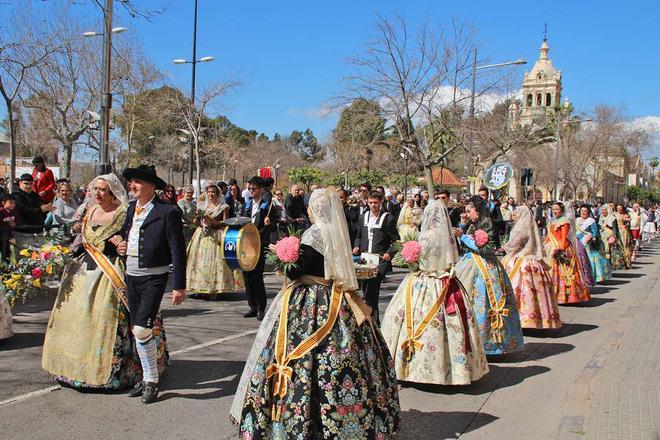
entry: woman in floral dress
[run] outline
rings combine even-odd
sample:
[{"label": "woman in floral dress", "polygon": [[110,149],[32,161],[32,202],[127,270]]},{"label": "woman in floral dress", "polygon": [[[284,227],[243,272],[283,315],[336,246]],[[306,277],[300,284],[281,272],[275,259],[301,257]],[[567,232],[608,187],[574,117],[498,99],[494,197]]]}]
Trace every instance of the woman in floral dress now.
[{"label": "woman in floral dress", "polygon": [[616,205],[615,214],[617,220],[617,224],[619,232],[620,241],[629,267],[630,267],[630,263],[634,262],[636,257],[635,243],[630,228],[630,215],[625,210],[623,205]]},{"label": "woman in floral dress", "polygon": [[223,258],[222,239],[222,231],[224,223],[228,216],[228,206],[220,197],[220,189],[215,185],[211,185],[206,188],[207,202],[203,210],[199,226],[194,233],[187,250],[187,265],[186,270],[187,290],[194,294],[215,297],[219,294],[227,292],[233,292],[243,287],[242,272],[231,270]]},{"label": "woman in floral dress", "polygon": [[601,215],[599,221],[601,238],[600,242],[601,250],[605,258],[609,259],[610,265],[612,270],[621,270],[630,268],[630,263],[627,259],[622,246],[622,242],[620,238],[617,219],[613,211],[608,205],[604,205],[601,209]]},{"label": "woman in floral dress", "polygon": [[552,205],[554,219],[548,227],[548,232],[544,244],[546,261],[551,268],[551,275],[558,304],[577,303],[589,301],[590,297],[589,289],[583,278],[583,270],[579,261],[576,246],[569,237],[571,230],[574,226],[565,215],[565,207],[561,202],[557,202]]},{"label": "woman in floral dress", "polygon": [[442,201],[431,200],[424,211],[419,239],[421,250],[419,258],[419,271],[410,273],[402,282],[389,304],[382,323],[382,332],[394,360],[398,380],[420,383],[447,385],[467,385],[489,372],[482,341],[471,304],[462,286],[454,275],[454,266],[459,258],[454,235],[445,205]]},{"label": "woman in floral dress", "polygon": [[543,242],[532,212],[527,206],[518,206],[513,214],[514,225],[511,231],[509,240],[502,248],[507,252],[503,263],[511,280],[520,316],[522,328],[547,329],[557,329],[561,327],[560,316],[549,268],[544,260]]},{"label": "woman in floral dress", "polygon": [[314,223],[302,236],[299,257],[294,266],[285,268],[286,275],[292,282],[280,292],[264,318],[249,356],[231,408],[232,419],[239,424],[242,439],[385,439],[393,436],[399,425],[399,405],[396,379],[392,360],[380,333],[372,323],[369,308],[355,291],[358,286],[349,245],[347,224],[338,195],[333,188],[315,190],[310,197],[309,206],[310,220]]},{"label": "woman in floral dress", "polygon": [[580,216],[576,221],[576,232],[577,238],[584,246],[588,255],[593,280],[597,283],[611,279],[611,267],[608,259],[603,256],[600,251],[600,238],[599,229],[595,221],[591,215],[591,211],[587,205],[580,207]]},{"label": "woman in floral dress", "polygon": [[406,200],[406,204],[399,214],[397,222],[397,228],[402,241],[406,241],[408,239],[416,239],[422,219],[422,209],[416,206],[413,196],[408,196]]},{"label": "woman in floral dress", "polygon": [[[81,234],[82,244],[76,252],[77,258],[65,270],[46,331],[42,359],[42,367],[57,378],[59,382],[78,388],[93,388],[118,389],[132,386],[140,380],[142,375],[141,365],[130,332],[127,301],[122,289],[124,269],[115,247],[109,240],[122,228],[126,214],[127,199],[125,190],[117,177],[111,174],[96,177],[89,185],[87,206]],[[153,332],[158,348],[158,366],[161,373],[165,369],[168,357],[162,322],[159,318]]]},{"label": "woman in floral dress", "polygon": [[585,244],[577,238],[576,223],[576,213],[573,202],[569,201],[564,203],[565,211],[565,215],[572,227],[570,229],[568,238],[573,245],[574,249],[576,249],[582,275],[585,284],[589,287],[595,286],[595,281],[592,275],[591,263],[589,257]]},{"label": "woman in floral dress", "polygon": [[456,272],[471,300],[487,355],[497,355],[522,350],[524,345],[520,320],[511,283],[505,269],[494,254],[494,246],[493,231],[487,202],[480,197],[474,195],[466,206],[466,212],[462,214],[460,228],[453,229],[464,249],[465,253],[457,265]]}]

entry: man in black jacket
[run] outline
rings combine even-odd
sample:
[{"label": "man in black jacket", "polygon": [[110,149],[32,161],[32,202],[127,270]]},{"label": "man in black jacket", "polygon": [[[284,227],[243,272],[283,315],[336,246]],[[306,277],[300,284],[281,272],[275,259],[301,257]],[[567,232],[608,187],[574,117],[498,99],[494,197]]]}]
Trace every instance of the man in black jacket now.
[{"label": "man in black jacket", "polygon": [[371,306],[373,315],[379,325],[379,297],[381,285],[386,273],[391,267],[391,260],[395,253],[394,243],[400,239],[396,226],[396,219],[390,214],[381,210],[383,198],[379,191],[372,191],[368,197],[369,210],[359,217],[353,251],[354,255],[365,254],[377,255],[378,261],[378,273],[376,277],[363,282],[362,287],[367,304]]},{"label": "man in black jacket", "polygon": [[307,217],[307,213],[304,202],[304,199],[300,192],[298,185],[293,185],[291,188],[291,193],[285,198],[284,205],[287,223],[296,230],[302,228]]},{"label": "man in black jacket", "polygon": [[344,212],[347,224],[349,231],[349,235],[351,246],[352,248],[357,232],[357,228],[358,220],[360,216],[360,210],[359,206],[352,206],[348,205],[349,194],[347,190],[341,187],[338,191],[338,195],[343,207]]},{"label": "man in black jacket", "polygon": [[137,384],[128,394],[132,397],[142,396],[142,402],[146,404],[153,402],[157,398],[159,378],[157,363],[157,350],[152,331],[166,287],[171,264],[173,270],[172,303],[176,305],[184,301],[186,282],[186,250],[180,209],[175,206],[164,202],[155,195],[155,190],[165,188],[165,182],[157,176],[153,166],[141,165],[136,168],[128,168],[124,170],[123,177],[130,182],[130,188],[136,199],[129,204],[125,222],[119,234],[111,239],[121,255],[126,255],[126,281],[131,325],[143,371],[143,381]]},{"label": "man in black jacket", "polygon": [[19,187],[11,194],[16,198],[17,223],[14,229],[15,233],[16,245],[19,250],[29,244],[39,244],[34,242],[34,234],[40,234],[44,229],[46,216],[48,212],[54,211],[52,204],[44,203],[39,196],[33,189],[33,178],[31,174],[24,173],[20,176]]},{"label": "man in black jacket", "polygon": [[260,256],[256,267],[251,271],[244,271],[245,288],[248,302],[250,309],[244,316],[245,318],[256,317],[260,321],[263,319],[266,307],[266,291],[263,276],[265,265],[265,255],[269,242],[271,228],[276,227],[276,211],[272,206],[272,198],[267,200],[265,194],[265,184],[263,179],[258,176],[254,176],[249,182],[250,200],[244,205],[242,216],[251,218],[252,222],[259,231],[261,240]]}]

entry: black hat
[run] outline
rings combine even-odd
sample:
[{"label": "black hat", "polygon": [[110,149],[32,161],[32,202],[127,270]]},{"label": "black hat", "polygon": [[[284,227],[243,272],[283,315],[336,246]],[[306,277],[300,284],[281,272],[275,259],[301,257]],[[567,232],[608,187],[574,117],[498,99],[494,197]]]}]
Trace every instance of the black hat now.
[{"label": "black hat", "polygon": [[34,179],[32,175],[28,173],[25,173],[20,176],[19,181],[34,181]]},{"label": "black hat", "polygon": [[135,168],[127,168],[123,171],[122,176],[127,180],[135,179],[139,179],[153,183],[157,189],[163,190],[167,183],[156,175],[156,171],[154,165],[148,165],[142,164]]}]

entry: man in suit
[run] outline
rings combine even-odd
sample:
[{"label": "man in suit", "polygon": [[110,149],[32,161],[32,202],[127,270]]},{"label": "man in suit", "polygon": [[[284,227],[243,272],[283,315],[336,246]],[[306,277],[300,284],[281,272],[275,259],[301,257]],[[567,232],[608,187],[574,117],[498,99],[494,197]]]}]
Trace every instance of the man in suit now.
[{"label": "man in suit", "polygon": [[391,267],[391,260],[395,253],[394,243],[400,239],[396,226],[396,219],[390,214],[381,210],[383,197],[379,191],[372,191],[368,196],[368,202],[369,210],[359,217],[354,242],[353,254],[357,255],[364,253],[375,254],[379,256],[378,275],[374,278],[364,281],[361,286],[367,303],[372,308],[372,312],[377,323],[380,324],[378,304],[381,285],[386,273]]},{"label": "man in suit", "polygon": [[348,205],[349,194],[347,190],[343,188],[337,189],[339,198],[342,204],[347,223],[351,245],[352,248],[357,232],[357,228],[358,220],[360,216],[360,208],[357,206],[352,206]]},{"label": "man in suit", "polygon": [[300,189],[298,185],[293,185],[290,192],[285,199],[284,203],[284,207],[286,215],[286,221],[292,228],[297,230],[303,228],[306,220],[307,214],[303,197],[300,192]]},{"label": "man in suit", "polygon": [[130,182],[130,189],[136,198],[129,203],[125,222],[118,236],[112,237],[111,242],[116,245],[119,253],[126,256],[126,282],[131,326],[143,371],[143,381],[137,384],[129,393],[130,397],[142,396],[142,402],[147,404],[156,400],[158,394],[159,376],[157,364],[157,350],[152,331],[166,287],[171,264],[173,270],[172,303],[176,305],[184,301],[186,282],[186,248],[184,239],[181,212],[176,206],[165,202],[155,195],[155,190],[165,188],[165,182],[157,176],[153,166],[141,165],[136,168],[128,168],[124,170],[123,177]]},{"label": "man in suit", "polygon": [[276,213],[272,206],[272,199],[266,200],[265,193],[265,182],[260,176],[254,176],[249,182],[248,189],[250,192],[250,199],[244,206],[242,216],[251,218],[251,222],[256,226],[260,233],[261,243],[260,256],[256,267],[251,271],[244,271],[245,286],[248,303],[250,310],[243,316],[246,318],[256,317],[260,322],[263,319],[266,307],[266,291],[263,278],[263,274],[265,266],[265,253],[268,246],[271,228],[276,226]]}]

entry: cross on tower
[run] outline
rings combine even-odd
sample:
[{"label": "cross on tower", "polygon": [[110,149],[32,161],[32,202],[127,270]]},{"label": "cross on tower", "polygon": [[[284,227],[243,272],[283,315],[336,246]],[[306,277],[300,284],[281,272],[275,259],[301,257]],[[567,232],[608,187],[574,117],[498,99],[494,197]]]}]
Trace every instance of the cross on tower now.
[{"label": "cross on tower", "polygon": [[547,41],[548,23],[546,22],[545,22],[544,27],[544,41]]}]

